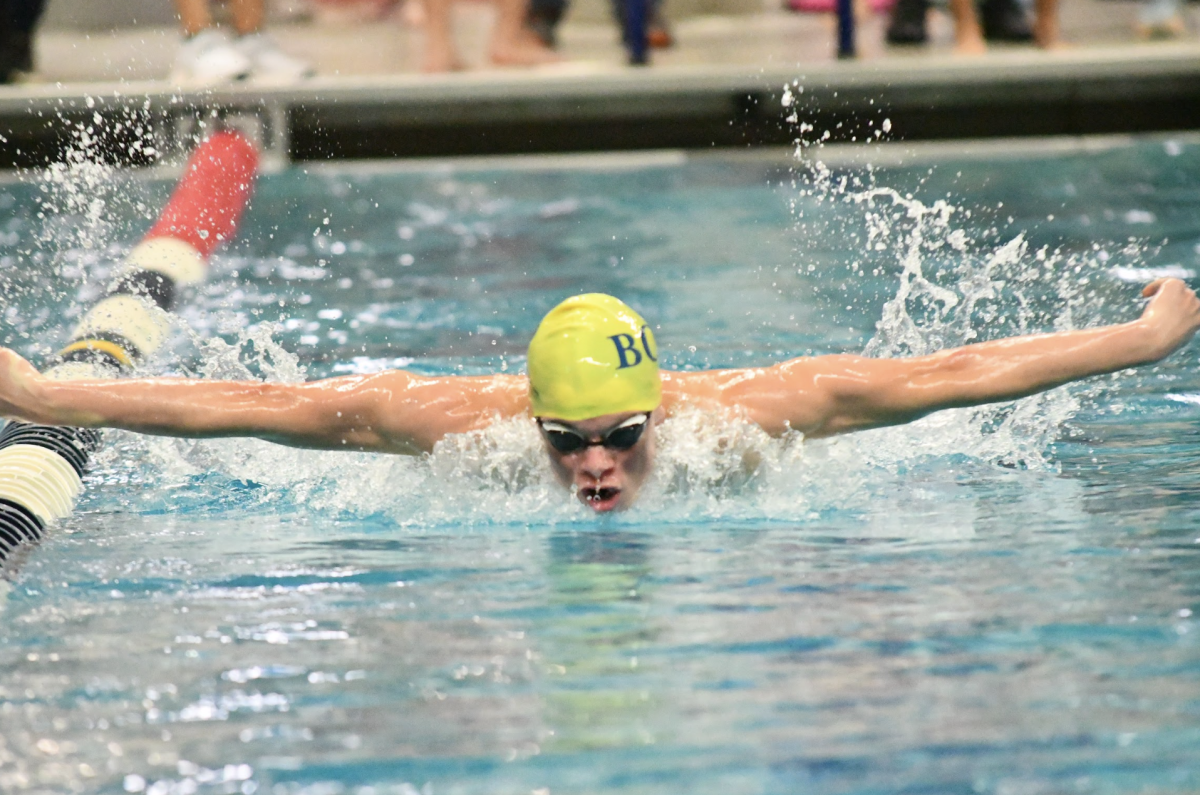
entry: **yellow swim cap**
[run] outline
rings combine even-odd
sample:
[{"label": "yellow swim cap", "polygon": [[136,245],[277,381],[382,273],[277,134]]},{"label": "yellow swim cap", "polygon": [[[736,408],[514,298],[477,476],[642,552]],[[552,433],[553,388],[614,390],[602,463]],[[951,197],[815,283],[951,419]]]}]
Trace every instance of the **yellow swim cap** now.
[{"label": "yellow swim cap", "polygon": [[661,384],[657,362],[658,350],[651,330],[642,317],[620,300],[606,294],[592,293],[569,298],[552,309],[541,322],[528,348],[528,366],[533,416],[578,421],[609,414],[655,410],[661,402]]}]

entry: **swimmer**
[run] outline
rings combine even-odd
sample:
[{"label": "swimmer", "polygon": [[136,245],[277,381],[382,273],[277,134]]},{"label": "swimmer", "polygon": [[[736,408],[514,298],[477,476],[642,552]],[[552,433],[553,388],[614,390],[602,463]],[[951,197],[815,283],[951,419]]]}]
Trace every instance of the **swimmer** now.
[{"label": "swimmer", "polygon": [[731,413],[777,437],[793,431],[815,438],[913,421],[934,411],[1016,399],[1083,378],[1159,361],[1186,344],[1200,327],[1200,299],[1178,279],[1158,279],[1142,290],[1150,300],[1138,320],[1105,327],[994,340],[913,358],[877,359],[845,354],[797,358],[773,366],[683,373],[660,371],[654,334],[641,316],[611,295],[587,294],[567,299],[545,315],[529,346],[528,375],[420,377],[401,370],[293,384],[167,378],[72,381],[50,381],[16,353],[0,347],[0,417],[50,425],[118,428],[149,434],[188,437],[255,437],[291,446],[407,454],[425,453],[446,436],[477,431],[500,419],[526,417],[537,425],[556,478],[597,514],[630,507],[655,463],[655,425],[684,407]]}]

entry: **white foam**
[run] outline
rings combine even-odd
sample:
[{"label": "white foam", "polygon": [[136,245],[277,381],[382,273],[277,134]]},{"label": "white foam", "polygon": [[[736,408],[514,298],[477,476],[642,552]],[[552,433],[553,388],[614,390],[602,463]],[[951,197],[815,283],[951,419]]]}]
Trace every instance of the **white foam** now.
[{"label": "white foam", "polygon": [[1175,278],[1185,280],[1195,278],[1196,271],[1177,264],[1164,265],[1166,266],[1149,267],[1115,266],[1108,269],[1107,274],[1120,281],[1133,284],[1145,284],[1160,278]]}]

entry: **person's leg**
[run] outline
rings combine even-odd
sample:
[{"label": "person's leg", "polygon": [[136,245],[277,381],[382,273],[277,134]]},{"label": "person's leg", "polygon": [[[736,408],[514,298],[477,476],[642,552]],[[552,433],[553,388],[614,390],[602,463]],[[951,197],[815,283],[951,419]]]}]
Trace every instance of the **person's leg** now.
[{"label": "person's leg", "polygon": [[1036,0],[1036,17],[1034,29],[1034,38],[1037,45],[1044,49],[1055,49],[1062,46],[1060,35],[1058,11],[1058,0]]},{"label": "person's leg", "polygon": [[191,37],[212,26],[213,22],[208,0],[175,0],[183,31],[185,36]]},{"label": "person's leg", "polygon": [[14,17],[9,0],[0,0],[0,84],[6,84],[12,82],[17,76],[18,69],[16,62],[18,55],[10,43],[15,34]]},{"label": "person's leg", "polygon": [[246,35],[260,32],[265,14],[264,0],[231,0],[231,8],[234,25],[239,35]]},{"label": "person's leg", "polygon": [[[673,45],[673,38],[661,13],[661,0],[647,0],[645,7],[646,37],[648,46],[656,48],[666,48]],[[629,4],[624,0],[611,0],[610,4],[614,20],[621,32],[622,42],[628,49],[631,45],[632,32],[629,28]]]},{"label": "person's leg", "polygon": [[986,52],[986,45],[974,5],[974,0],[950,0],[950,8],[955,24],[955,51],[960,54],[974,55]]},{"label": "person's leg", "polygon": [[13,51],[13,61],[20,72],[32,72],[34,68],[32,46],[34,32],[45,5],[44,0],[10,0],[13,29],[12,47]]},{"label": "person's leg", "polygon": [[425,0],[425,44],[422,69],[426,72],[444,72],[460,70],[464,67],[458,56],[454,41],[451,16],[452,10],[452,0]]},{"label": "person's leg", "polygon": [[493,31],[491,49],[491,60],[497,65],[510,65],[529,66],[556,62],[561,59],[525,27],[527,8],[527,0],[496,0],[496,22]]}]

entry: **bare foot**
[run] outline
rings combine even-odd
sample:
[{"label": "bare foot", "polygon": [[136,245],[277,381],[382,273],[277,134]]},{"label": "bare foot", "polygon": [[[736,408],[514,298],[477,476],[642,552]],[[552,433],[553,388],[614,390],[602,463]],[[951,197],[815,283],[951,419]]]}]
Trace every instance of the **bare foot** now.
[{"label": "bare foot", "polygon": [[954,54],[962,56],[978,56],[986,54],[987,50],[987,46],[984,38],[980,35],[968,35],[957,36],[954,48]]},{"label": "bare foot", "polygon": [[1070,47],[1060,37],[1057,19],[1043,19],[1041,14],[1035,21],[1033,33],[1036,46],[1044,50],[1061,50]]},{"label": "bare foot", "polygon": [[949,5],[954,24],[955,36],[954,54],[961,56],[977,56],[986,53],[987,48],[973,0],[950,0]]},{"label": "bare foot", "polygon": [[425,5],[419,0],[406,0],[401,7],[400,16],[404,24],[416,28],[424,26],[426,22],[427,16]]},{"label": "bare foot", "polygon": [[561,62],[562,58],[534,37],[521,35],[514,40],[506,41],[494,41],[491,50],[491,59],[494,64],[501,66],[535,66]]},{"label": "bare foot", "polygon": [[522,26],[518,34],[519,40],[522,45],[526,45],[537,47],[546,48],[550,47],[534,31],[527,27]]},{"label": "bare foot", "polygon": [[447,41],[442,41],[436,36],[427,36],[422,66],[422,71],[426,73],[441,73],[462,71],[465,67],[459,58],[452,43]]}]

